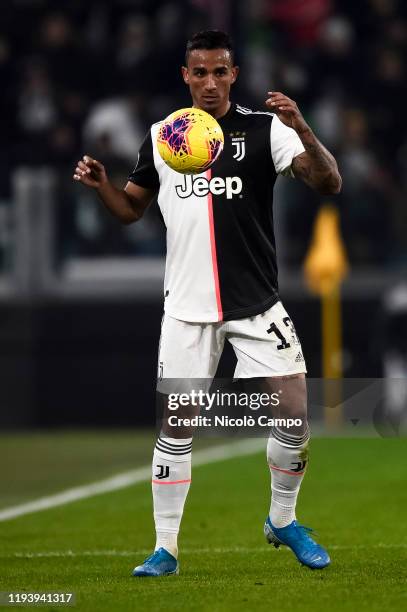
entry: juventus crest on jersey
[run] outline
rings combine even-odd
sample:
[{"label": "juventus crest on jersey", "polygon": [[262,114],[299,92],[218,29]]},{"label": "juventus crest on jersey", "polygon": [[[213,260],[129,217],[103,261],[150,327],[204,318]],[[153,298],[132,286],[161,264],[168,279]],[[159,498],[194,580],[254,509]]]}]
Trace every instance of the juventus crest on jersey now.
[{"label": "juventus crest on jersey", "polygon": [[277,174],[288,174],[294,157],[303,152],[304,148],[296,132],[286,126],[273,113],[257,112],[232,104],[227,114],[218,120],[223,130],[225,141],[223,153],[209,170],[199,175],[182,175],[170,169],[161,158],[157,150],[156,139],[160,123],[152,125],[140,149],[138,162],[129,180],[143,187],[158,190],[158,201],[167,229],[167,252],[165,282],[165,311],[168,315],[181,320],[193,322],[212,322],[237,319],[256,315],[270,308],[278,299],[277,270],[272,207],[273,189]]}]

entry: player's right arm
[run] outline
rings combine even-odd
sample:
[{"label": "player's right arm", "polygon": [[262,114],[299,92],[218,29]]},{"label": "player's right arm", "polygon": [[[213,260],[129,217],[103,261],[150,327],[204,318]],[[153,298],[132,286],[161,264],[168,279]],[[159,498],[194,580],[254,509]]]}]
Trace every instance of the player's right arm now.
[{"label": "player's right arm", "polygon": [[86,155],[78,162],[73,177],[75,180],[95,189],[106,208],[124,224],[128,224],[138,221],[143,215],[145,211],[156,194],[157,190],[140,186],[129,180],[124,189],[120,189],[114,186],[109,180],[105,169],[102,163]]}]

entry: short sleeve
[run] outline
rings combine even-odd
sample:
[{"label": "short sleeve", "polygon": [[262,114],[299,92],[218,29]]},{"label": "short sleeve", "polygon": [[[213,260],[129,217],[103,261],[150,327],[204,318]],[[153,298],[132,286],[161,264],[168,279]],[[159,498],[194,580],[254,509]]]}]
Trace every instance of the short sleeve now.
[{"label": "short sleeve", "polygon": [[158,189],[160,184],[159,181],[159,177],[154,163],[153,146],[152,144],[151,129],[145,137],[141,145],[139,150],[137,162],[135,167],[131,174],[129,175],[128,180],[147,189]]},{"label": "short sleeve", "polygon": [[270,137],[271,153],[275,169],[278,174],[293,176],[291,168],[292,160],[298,155],[304,152],[305,149],[297,133],[291,128],[282,123],[278,117],[274,115],[271,125],[270,132]]}]

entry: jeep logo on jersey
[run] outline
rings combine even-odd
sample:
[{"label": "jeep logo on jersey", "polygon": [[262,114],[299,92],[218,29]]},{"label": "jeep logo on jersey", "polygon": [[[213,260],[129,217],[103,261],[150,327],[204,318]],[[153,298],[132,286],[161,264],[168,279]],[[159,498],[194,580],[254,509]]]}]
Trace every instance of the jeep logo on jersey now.
[{"label": "jeep logo on jersey", "polygon": [[183,184],[176,186],[177,195],[181,198],[186,198],[194,194],[195,196],[202,197],[207,196],[209,192],[215,195],[221,195],[226,194],[226,198],[230,200],[233,196],[241,193],[243,184],[240,177],[226,177],[225,179],[221,177],[214,177],[209,180],[205,177],[200,176],[196,177],[189,175],[184,175],[183,179]]}]

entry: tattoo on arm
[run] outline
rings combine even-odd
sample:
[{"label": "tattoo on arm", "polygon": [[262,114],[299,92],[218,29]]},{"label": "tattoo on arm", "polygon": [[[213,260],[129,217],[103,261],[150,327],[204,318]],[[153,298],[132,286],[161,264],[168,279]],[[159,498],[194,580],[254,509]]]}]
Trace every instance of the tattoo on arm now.
[{"label": "tattoo on arm", "polygon": [[311,186],[310,181],[311,172],[310,165],[310,161],[307,154],[304,153],[297,156],[293,159],[292,165],[292,169],[294,174],[296,178],[303,181]]},{"label": "tattoo on arm", "polygon": [[332,155],[318,140],[311,131],[309,134],[300,136],[306,151],[293,159],[292,168],[295,177],[303,181],[312,188],[321,193],[328,194],[339,193],[341,186],[341,179],[335,159]]}]

